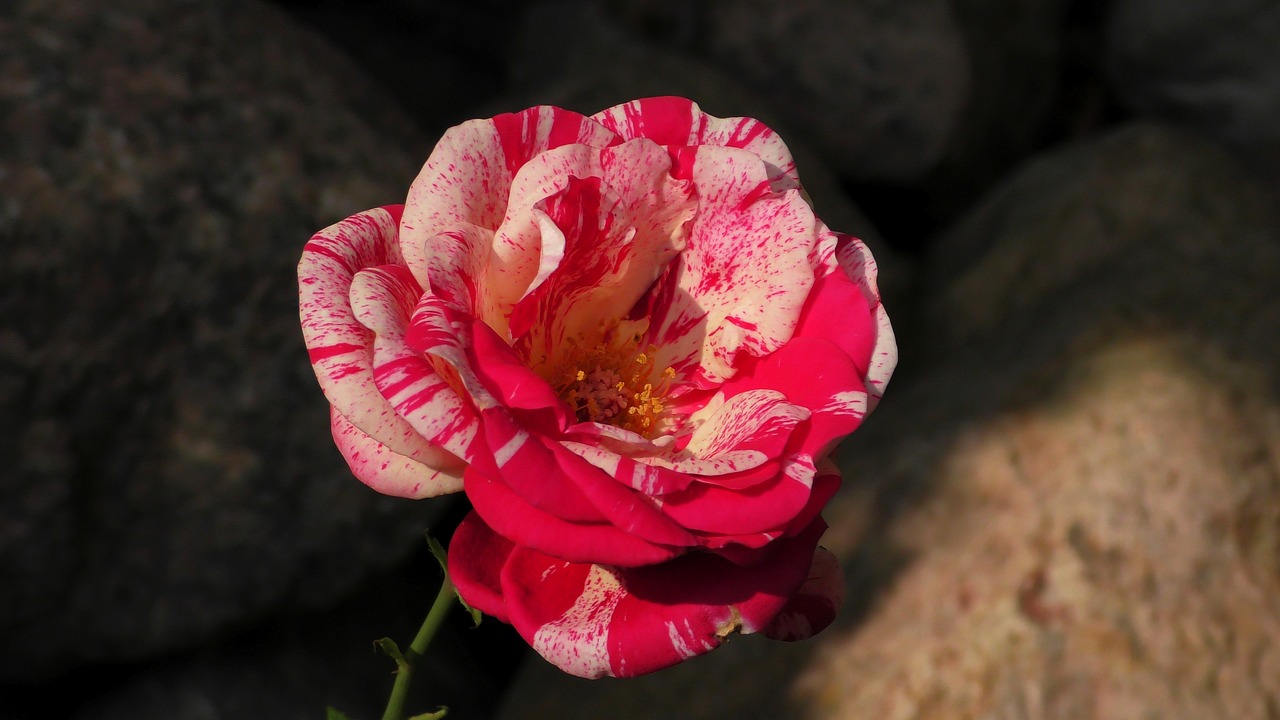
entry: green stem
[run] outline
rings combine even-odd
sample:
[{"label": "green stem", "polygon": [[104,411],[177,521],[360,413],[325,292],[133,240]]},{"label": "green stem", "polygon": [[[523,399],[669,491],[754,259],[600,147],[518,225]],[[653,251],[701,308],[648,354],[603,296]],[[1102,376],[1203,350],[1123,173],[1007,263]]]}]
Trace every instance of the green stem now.
[{"label": "green stem", "polygon": [[446,576],[439,592],[428,614],[403,659],[397,661],[397,673],[393,688],[381,720],[403,720],[403,707],[413,672],[413,667],[422,657],[443,620],[455,603],[455,589],[450,579]]}]

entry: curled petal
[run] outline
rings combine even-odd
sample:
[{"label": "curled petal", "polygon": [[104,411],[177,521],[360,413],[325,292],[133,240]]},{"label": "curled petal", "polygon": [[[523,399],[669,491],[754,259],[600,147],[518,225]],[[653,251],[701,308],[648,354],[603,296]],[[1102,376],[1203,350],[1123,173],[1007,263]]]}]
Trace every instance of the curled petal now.
[{"label": "curled petal", "polygon": [[708,534],[735,535],[770,531],[785,525],[806,506],[811,494],[815,469],[813,463],[806,456],[792,456],[784,460],[780,471],[770,480],[742,490],[731,489],[708,483],[693,483],[685,491],[664,496],[662,500],[662,510],[682,526]]},{"label": "curled petal", "polygon": [[677,550],[648,542],[607,523],[574,523],[538,509],[525,501],[502,482],[486,476],[471,465],[464,474],[464,488],[477,513],[496,532],[509,539],[518,546],[555,554],[574,562],[593,562],[597,559],[616,565],[645,565],[659,563],[669,560],[678,554]]},{"label": "curled petal", "polygon": [[477,420],[473,411],[460,397],[447,378],[439,373],[435,365],[409,344],[407,336],[409,316],[421,291],[409,270],[402,266],[384,266],[361,271],[351,283],[352,306],[357,318],[375,333],[374,352],[374,383],[400,419],[404,419],[420,436],[460,458],[470,461],[473,451],[471,446],[478,431]]},{"label": "curled petal", "polygon": [[866,376],[866,383],[869,394],[868,410],[875,408],[897,364],[898,353],[894,332],[886,311],[881,303],[877,282],[877,265],[868,248],[857,238],[837,233],[836,257],[840,267],[851,280],[860,288],[868,305],[872,308],[875,328],[874,343],[869,352],[869,364]]},{"label": "curled petal", "polygon": [[816,523],[802,535],[777,541],[753,566],[741,566],[707,553],[690,554],[659,565],[627,569],[569,562],[518,546],[511,554],[502,572],[503,598],[513,626],[543,657],[570,674],[591,678],[606,676],[628,677],[653,672],[714,649],[731,633],[752,633],[768,626],[805,580],[816,543],[825,526]]},{"label": "curled petal", "polygon": [[375,491],[388,495],[413,499],[432,497],[462,490],[462,474],[464,466],[458,459],[450,456],[451,462],[444,464],[447,470],[441,470],[396,453],[383,444],[364,433],[349,422],[335,408],[331,408],[331,428],[336,445],[356,477]]},{"label": "curled petal", "polygon": [[799,184],[794,161],[784,142],[776,133],[758,120],[742,117],[720,118],[705,114],[696,103],[681,97],[653,97],[633,101],[604,110],[591,117],[626,139],[644,137],[663,145],[676,146],[695,146],[704,145],[737,148],[746,150],[761,158],[769,167],[770,180]]},{"label": "curled petal", "polygon": [[302,330],[315,373],[329,403],[350,424],[391,451],[428,466],[446,471],[457,466],[457,458],[418,434],[407,421],[397,416],[375,385],[373,374],[373,333],[357,319],[351,305],[349,291],[356,274],[366,268],[402,262],[396,229],[401,207],[391,206],[362,212],[317,233],[305,247],[298,268]]},{"label": "curled petal", "polygon": [[448,557],[448,572],[460,595],[469,605],[506,623],[510,622],[502,596],[501,583],[501,572],[515,546],[510,541],[491,530],[475,512],[467,515],[456,529],[450,542]]}]

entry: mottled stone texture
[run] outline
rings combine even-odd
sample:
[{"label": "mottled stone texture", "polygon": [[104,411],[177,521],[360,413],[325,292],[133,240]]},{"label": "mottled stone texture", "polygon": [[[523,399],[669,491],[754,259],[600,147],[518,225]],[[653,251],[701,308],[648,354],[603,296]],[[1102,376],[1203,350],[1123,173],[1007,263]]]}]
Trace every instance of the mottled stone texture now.
[{"label": "mottled stone texture", "polygon": [[100,4],[58,0],[14,0],[0,5],[0,289],[0,455],[6,460],[0,483],[0,683],[41,678],[77,663],[136,659],[199,642],[212,634],[287,607],[328,605],[352,590],[370,571],[402,559],[439,507],[379,497],[353,480],[328,437],[327,409],[310,369],[298,328],[294,268],[301,246],[314,231],[353,212],[400,199],[430,145],[335,52],[259,2],[178,2],[145,0]]},{"label": "mottled stone texture", "polygon": [[939,242],[930,262],[921,320],[898,322],[907,362],[879,409],[844,448],[847,487],[832,505],[826,545],[842,557],[848,578],[848,603],[836,626],[808,643],[781,647],[757,638],[742,638],[706,658],[629,683],[587,684],[557,677],[535,661],[516,682],[501,718],[610,717],[1009,718],[1229,717],[1268,720],[1280,706],[1280,451],[1280,227],[1270,189],[1251,183],[1224,153],[1188,136],[1149,126],[1135,126],[1045,157],[1020,171]]},{"label": "mottled stone texture", "polygon": [[1158,0],[1116,0],[1107,25],[1106,72],[1123,105],[1140,114],[1193,128],[1226,144],[1255,169],[1275,180],[1280,178],[1280,54],[1280,5],[1270,0],[1181,0],[1171,3]]}]

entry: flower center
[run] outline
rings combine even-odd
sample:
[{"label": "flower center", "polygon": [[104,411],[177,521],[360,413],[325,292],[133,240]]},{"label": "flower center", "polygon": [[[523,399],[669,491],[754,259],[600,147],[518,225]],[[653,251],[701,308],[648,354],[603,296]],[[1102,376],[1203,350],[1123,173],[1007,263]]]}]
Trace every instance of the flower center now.
[{"label": "flower center", "polygon": [[652,435],[665,410],[665,399],[676,373],[669,367],[657,372],[654,356],[656,349],[653,345],[641,351],[639,334],[619,338],[607,330],[600,341],[593,345],[570,342],[564,358],[551,374],[549,380],[556,392],[575,413],[580,422],[594,421],[619,427],[647,437]]}]

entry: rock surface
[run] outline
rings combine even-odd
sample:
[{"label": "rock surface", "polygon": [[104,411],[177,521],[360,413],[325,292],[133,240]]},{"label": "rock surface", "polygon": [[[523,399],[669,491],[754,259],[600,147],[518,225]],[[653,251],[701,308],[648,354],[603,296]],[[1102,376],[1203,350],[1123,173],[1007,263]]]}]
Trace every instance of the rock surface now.
[{"label": "rock surface", "polygon": [[847,486],[827,513],[832,528],[823,542],[845,561],[849,600],[836,626],[808,643],[784,646],[751,636],[675,669],[624,683],[585,683],[557,676],[536,658],[521,672],[500,718],[609,717],[1010,718],[1220,717],[1268,719],[1280,705],[1280,389],[1280,228],[1268,190],[1251,183],[1223,153],[1180,134],[1141,125],[1048,156],[1023,170],[939,243],[923,320],[898,325],[908,360],[885,401],[843,450]]},{"label": "rock surface", "polygon": [[282,608],[327,606],[353,590],[369,572],[402,560],[439,509],[378,496],[354,481],[328,438],[327,410],[310,369],[297,325],[295,265],[303,243],[315,231],[357,210],[398,201],[430,146],[345,60],[273,9],[253,1],[201,3],[137,0],[105,6],[62,0],[17,0],[0,5],[0,373],[0,453],[6,460],[0,487],[0,682],[31,682],[81,663],[131,661],[193,644]]},{"label": "rock surface", "polygon": [[1117,94],[1127,107],[1145,116],[1177,122],[1196,129],[1227,144],[1256,169],[1277,180],[1280,176],[1280,68],[1280,5],[1268,0],[1182,0],[1174,4],[1153,0],[1117,0],[1108,25],[1107,71]]}]

